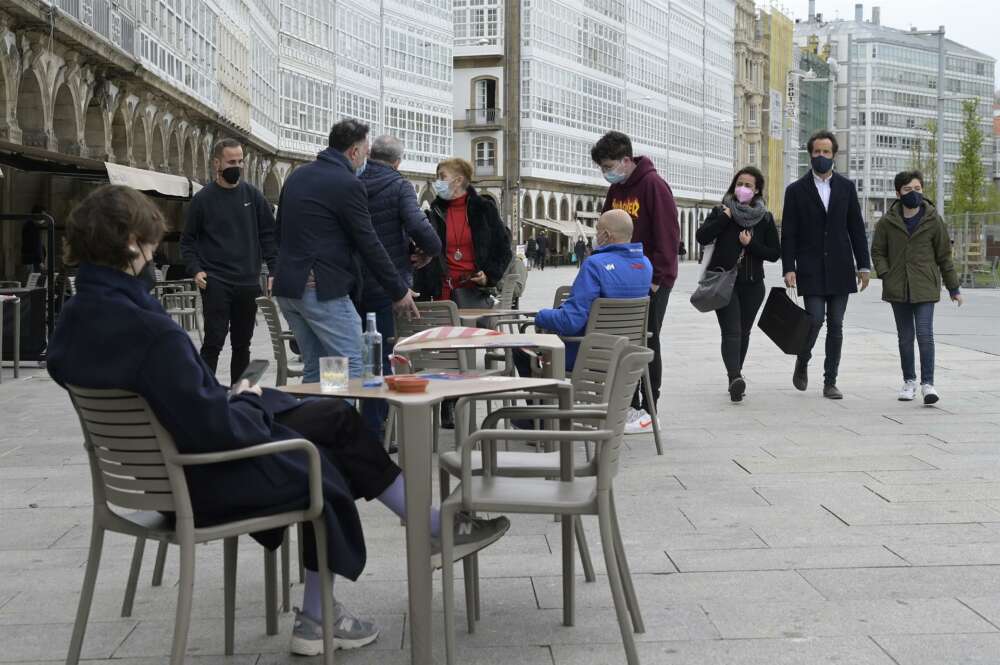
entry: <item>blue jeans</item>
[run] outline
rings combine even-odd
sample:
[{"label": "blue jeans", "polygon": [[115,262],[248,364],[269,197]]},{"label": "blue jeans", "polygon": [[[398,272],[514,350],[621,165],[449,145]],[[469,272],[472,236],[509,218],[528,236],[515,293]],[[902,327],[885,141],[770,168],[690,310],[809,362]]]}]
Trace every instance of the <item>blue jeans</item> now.
[{"label": "blue jeans", "polygon": [[[814,296],[804,295],[805,309],[813,319],[822,325],[825,319],[827,330],[825,349],[824,378],[824,385],[835,385],[837,378],[842,349],[843,335],[843,322],[848,301],[848,295]],[[812,355],[812,349],[818,337],[818,328],[809,341],[808,349],[799,356],[799,362],[808,363]]]},{"label": "blue jeans", "polygon": [[319,358],[327,356],[343,356],[349,359],[350,378],[361,378],[363,371],[361,356],[361,320],[350,298],[346,296],[325,301],[317,300],[315,289],[306,287],[301,299],[277,297],[279,305],[299,346],[304,364],[303,383],[319,383]]},{"label": "blue jeans", "polygon": [[[377,306],[370,308],[365,305],[360,313],[363,327],[368,312],[376,313],[376,326],[383,339],[383,376],[391,373],[390,357],[392,353],[393,346],[390,340],[395,337],[394,317],[391,302],[381,307]],[[380,440],[384,433],[384,427],[388,412],[388,404],[383,400],[363,400],[361,407],[362,416],[373,435]]]},{"label": "blue jeans", "polygon": [[920,362],[920,384],[934,384],[935,349],[933,334],[933,319],[935,303],[895,303],[891,303],[896,324],[902,372],[905,381],[916,381],[914,349],[914,339],[915,337],[919,348]]}]

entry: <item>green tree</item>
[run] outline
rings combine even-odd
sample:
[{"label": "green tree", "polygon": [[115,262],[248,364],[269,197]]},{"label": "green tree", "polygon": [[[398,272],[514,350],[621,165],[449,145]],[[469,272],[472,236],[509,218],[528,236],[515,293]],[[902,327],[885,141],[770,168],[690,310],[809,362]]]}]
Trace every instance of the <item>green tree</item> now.
[{"label": "green tree", "polygon": [[[910,168],[920,171],[924,177],[923,192],[933,200],[936,196],[937,164],[937,121],[932,119],[927,122],[925,129],[928,134],[927,139],[919,137],[911,150],[911,157]],[[926,139],[926,152],[923,148]],[[935,204],[940,206],[939,202],[935,201]]]},{"label": "green tree", "polygon": [[953,193],[949,210],[954,214],[981,212],[985,210],[987,199],[987,171],[982,158],[982,150],[985,137],[978,111],[978,100],[968,100],[963,102],[963,131],[960,143],[959,159],[955,168]]}]

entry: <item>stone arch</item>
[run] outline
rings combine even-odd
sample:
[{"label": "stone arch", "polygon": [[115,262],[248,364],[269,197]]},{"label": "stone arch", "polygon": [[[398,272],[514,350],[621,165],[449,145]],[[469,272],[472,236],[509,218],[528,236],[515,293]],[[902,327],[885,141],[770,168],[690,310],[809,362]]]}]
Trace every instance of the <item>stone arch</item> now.
[{"label": "stone arch", "polygon": [[586,211],[591,213],[594,212],[595,207],[594,205],[594,201],[592,200],[588,200],[586,206]]},{"label": "stone arch", "polygon": [[276,169],[271,168],[265,179],[263,185],[263,192],[266,199],[273,204],[277,204],[280,193],[281,184]]},{"label": "stone arch", "polygon": [[134,167],[146,169],[150,168],[150,161],[151,153],[149,144],[150,144],[147,132],[147,125],[142,112],[136,113],[132,123],[132,139],[131,162]]},{"label": "stone arch", "polygon": [[168,130],[166,137],[167,148],[166,157],[167,168],[170,173],[178,175],[182,173],[181,154],[179,144],[182,139],[180,135],[180,131],[172,131]]},{"label": "stone arch", "polygon": [[20,81],[15,116],[18,120],[22,134],[22,140],[25,145],[48,148],[49,140],[49,131],[46,124],[47,108],[47,101],[37,75],[32,69],[26,69]]},{"label": "stone arch", "polygon": [[[106,125],[106,120],[109,116],[105,112],[101,98],[95,95],[91,99],[84,116],[84,136],[88,155],[102,161],[110,161],[112,151],[109,139],[111,127]],[[113,127],[113,113],[110,119]]]},{"label": "stone arch", "polygon": [[531,197],[526,193],[523,198],[521,214],[522,218],[529,219],[533,219],[533,207]]},{"label": "stone arch", "polygon": [[547,214],[547,218],[554,220],[558,219],[557,211],[558,205],[555,195],[549,197],[548,203]]},{"label": "stone arch", "polygon": [[546,213],[546,209],[545,200],[542,194],[540,192],[537,196],[535,203],[535,218],[544,218]]},{"label": "stone arch", "polygon": [[150,167],[154,170],[161,171],[168,167],[165,157],[164,148],[165,142],[161,122],[157,121],[152,126],[152,130],[150,134],[150,144],[149,149]]},{"label": "stone arch", "polygon": [[0,14],[0,138],[18,143],[21,141],[21,131],[17,123],[15,114],[21,75],[21,55],[15,34],[9,29],[9,17],[5,14]]},{"label": "stone arch", "polygon": [[79,155],[80,151],[78,139],[77,115],[75,111],[73,96],[68,83],[64,83],[57,88],[53,101],[53,121],[52,126],[55,140],[58,142],[59,150],[67,154]]},{"label": "stone arch", "polygon": [[567,221],[569,220],[569,214],[570,210],[568,198],[565,197],[561,199],[559,208],[560,216],[560,220]]},{"label": "stone arch", "polygon": [[129,162],[129,134],[127,122],[127,110],[124,104],[111,115],[110,139],[111,143],[111,150],[114,156],[114,162],[125,164]]},{"label": "stone arch", "polygon": [[420,197],[421,207],[425,209],[435,200],[436,196],[432,188],[429,184],[425,186],[422,194]]}]

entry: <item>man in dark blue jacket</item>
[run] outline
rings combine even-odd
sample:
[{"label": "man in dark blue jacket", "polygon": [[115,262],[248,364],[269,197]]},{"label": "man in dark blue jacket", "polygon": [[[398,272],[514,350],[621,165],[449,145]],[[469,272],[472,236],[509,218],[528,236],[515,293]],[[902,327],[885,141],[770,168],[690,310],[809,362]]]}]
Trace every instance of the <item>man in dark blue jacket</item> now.
[{"label": "man in dark blue jacket", "polygon": [[362,266],[381,285],[396,309],[410,316],[418,316],[410,288],[400,276],[372,226],[366,189],[359,179],[366,167],[369,148],[367,139],[369,127],[356,120],[348,119],[334,124],[329,137],[329,147],[318,155],[316,160],[293,171],[283,187],[279,201],[278,224],[280,245],[274,292],[301,350],[304,363],[304,382],[319,382],[319,356],[342,356],[349,358],[351,378],[361,377],[361,319],[351,299],[359,291]]},{"label": "man in dark blue jacket", "polygon": [[[854,183],[834,171],[834,161],[838,148],[836,137],[826,130],[814,134],[807,143],[812,169],[801,178],[787,187],[784,200],[781,241],[783,270],[786,284],[797,289],[804,298],[806,309],[814,320],[827,325],[823,396],[831,399],[842,399],[843,395],[836,385],[843,339],[843,322],[849,295],[868,287],[871,264],[863,217]],[[793,386],[803,392],[808,386],[807,368],[819,331],[817,327],[805,351],[798,357],[793,375]]]},{"label": "man in dark blue jacket", "polygon": [[[539,310],[535,320],[537,326],[564,336],[580,336],[584,333],[594,300],[600,297],[615,298],[641,298],[647,296],[652,277],[652,265],[643,252],[643,244],[631,242],[633,223],[628,213],[622,210],[612,209],[601,215],[596,226],[596,246],[593,254],[584,261],[572,286],[570,296],[559,308]],[[570,342],[566,346],[566,369],[571,370],[574,364],[579,344]]]},{"label": "man in dark blue jacket", "polygon": [[[377,138],[372,143],[368,164],[361,178],[367,190],[369,211],[376,234],[394,264],[398,276],[410,287],[413,282],[413,270],[421,267],[441,253],[441,240],[420,208],[413,186],[397,171],[402,159],[404,145],[394,136],[385,135]],[[392,346],[387,341],[395,335],[392,302],[385,290],[367,269],[364,273],[363,293],[358,308],[362,321],[366,319],[368,313],[376,313],[376,325],[383,338],[383,372],[388,367]],[[363,415],[374,433],[381,437],[388,404],[381,400],[365,400],[362,406]],[[417,252],[411,252],[411,243],[415,246]]]}]

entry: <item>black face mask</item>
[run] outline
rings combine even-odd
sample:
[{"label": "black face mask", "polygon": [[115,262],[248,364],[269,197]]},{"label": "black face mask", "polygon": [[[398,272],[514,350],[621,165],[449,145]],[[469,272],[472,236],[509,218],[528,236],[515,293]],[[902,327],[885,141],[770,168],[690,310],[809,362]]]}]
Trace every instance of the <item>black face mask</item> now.
[{"label": "black face mask", "polygon": [[922,193],[917,191],[910,191],[900,197],[902,203],[906,208],[915,209],[920,207],[923,201]]},{"label": "black face mask", "polygon": [[[134,277],[141,282],[146,292],[150,292],[155,288],[156,282],[156,276],[155,269],[152,257],[150,257],[145,263],[142,269],[137,274],[133,272]],[[140,254],[139,256],[146,257]]]},{"label": "black face mask", "polygon": [[237,166],[231,166],[222,170],[221,173],[222,178],[230,185],[236,185],[239,181],[241,174],[241,167]]},{"label": "black face mask", "polygon": [[811,164],[815,173],[820,174],[824,174],[830,171],[834,165],[834,161],[832,158],[822,155],[816,155],[811,158]]}]

